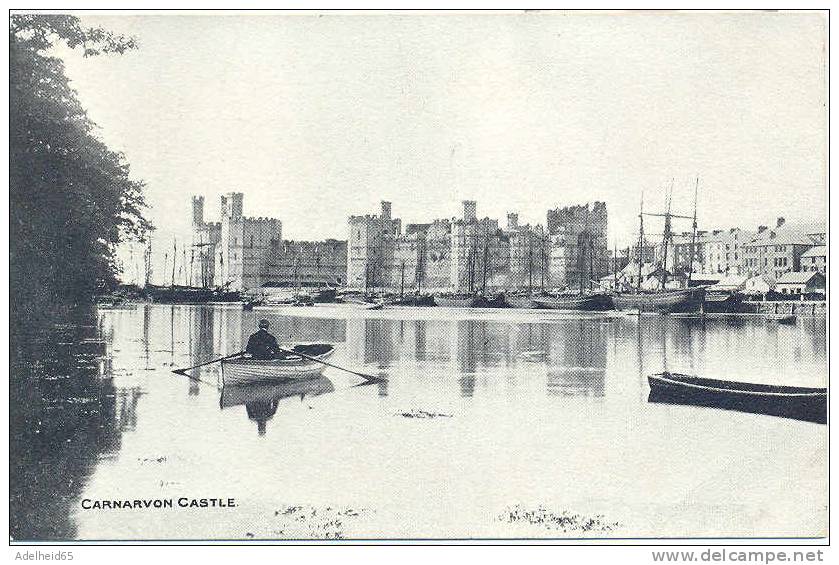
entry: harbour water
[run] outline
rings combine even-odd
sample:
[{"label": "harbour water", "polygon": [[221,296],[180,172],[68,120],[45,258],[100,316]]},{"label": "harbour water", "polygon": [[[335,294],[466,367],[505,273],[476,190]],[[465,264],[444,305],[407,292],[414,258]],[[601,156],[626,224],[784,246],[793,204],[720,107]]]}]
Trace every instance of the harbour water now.
[{"label": "harbour water", "polygon": [[[647,403],[647,374],[667,370],[743,381],[826,387],[827,368],[824,318],[800,318],[791,326],[747,316],[712,318],[429,308],[369,311],[350,306],[291,307],[243,312],[240,306],[141,305],[99,312],[88,326],[63,328],[62,343],[49,338],[12,361],[12,535],[17,539],[164,539],[753,537],[826,536],[827,523],[827,426],[766,416],[695,407]],[[171,372],[241,350],[259,318],[267,318],[281,343],[326,342],[338,344],[332,363],[387,377],[387,383],[364,385],[361,378],[330,368],[312,387],[220,391],[218,364],[194,370],[192,380]],[[173,508],[85,508],[103,500],[173,500]],[[234,507],[180,507],[179,500],[234,499]],[[101,351],[76,345],[86,338],[101,339]]]}]

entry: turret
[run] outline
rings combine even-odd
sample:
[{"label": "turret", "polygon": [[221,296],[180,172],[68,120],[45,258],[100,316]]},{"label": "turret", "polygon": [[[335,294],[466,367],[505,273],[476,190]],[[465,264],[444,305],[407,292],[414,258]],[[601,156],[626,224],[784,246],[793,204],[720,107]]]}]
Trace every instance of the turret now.
[{"label": "turret", "polygon": [[462,200],[463,212],[463,221],[468,223],[476,221],[476,201],[470,200]]},{"label": "turret", "polygon": [[192,222],[194,226],[199,226],[204,223],[204,196],[192,196]]},{"label": "turret", "polygon": [[221,210],[222,216],[232,219],[238,219],[242,217],[243,209],[243,193],[231,192],[221,196]]},{"label": "turret", "polygon": [[518,214],[511,212],[507,214],[507,230],[512,231],[518,229]]}]

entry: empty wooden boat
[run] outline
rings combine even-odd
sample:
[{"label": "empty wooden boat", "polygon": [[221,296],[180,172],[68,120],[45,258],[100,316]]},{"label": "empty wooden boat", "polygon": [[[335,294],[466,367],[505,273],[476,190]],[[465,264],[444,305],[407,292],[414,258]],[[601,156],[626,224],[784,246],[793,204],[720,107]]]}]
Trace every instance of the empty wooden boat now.
[{"label": "empty wooden boat", "polygon": [[265,360],[260,360],[249,357],[243,357],[225,360],[221,361],[222,379],[224,386],[249,384],[253,383],[315,378],[321,375],[326,366],[317,360],[324,360],[331,356],[335,349],[333,345],[319,343],[315,344],[299,344],[291,348],[291,352],[298,352],[306,356],[289,353],[275,359]]},{"label": "empty wooden boat", "polygon": [[826,411],[827,389],[750,383],[703,378],[676,373],[663,372],[648,377],[650,389],[649,402],[656,402],[700,406],[770,415],[795,419],[818,423],[826,423]]}]

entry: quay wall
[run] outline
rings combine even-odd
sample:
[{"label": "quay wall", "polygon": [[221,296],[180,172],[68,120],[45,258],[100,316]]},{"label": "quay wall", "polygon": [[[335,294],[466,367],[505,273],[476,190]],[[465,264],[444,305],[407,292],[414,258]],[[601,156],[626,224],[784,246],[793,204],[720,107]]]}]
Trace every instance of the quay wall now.
[{"label": "quay wall", "polygon": [[748,301],[741,303],[739,310],[743,313],[766,314],[792,314],[800,316],[823,316],[827,314],[826,301],[793,301],[789,301],[756,301],[752,302]]}]

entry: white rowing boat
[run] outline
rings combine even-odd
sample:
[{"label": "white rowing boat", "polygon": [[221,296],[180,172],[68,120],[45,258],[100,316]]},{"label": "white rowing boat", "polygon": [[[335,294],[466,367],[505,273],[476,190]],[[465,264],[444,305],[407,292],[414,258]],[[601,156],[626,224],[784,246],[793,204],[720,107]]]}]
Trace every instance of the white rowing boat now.
[{"label": "white rowing boat", "polygon": [[332,344],[302,344],[296,345],[289,351],[303,354],[288,353],[279,358],[268,360],[259,360],[248,357],[222,360],[221,364],[222,372],[222,381],[224,386],[266,382],[316,378],[320,376],[325,368],[324,364],[318,361],[324,360],[331,356],[335,349]]}]

